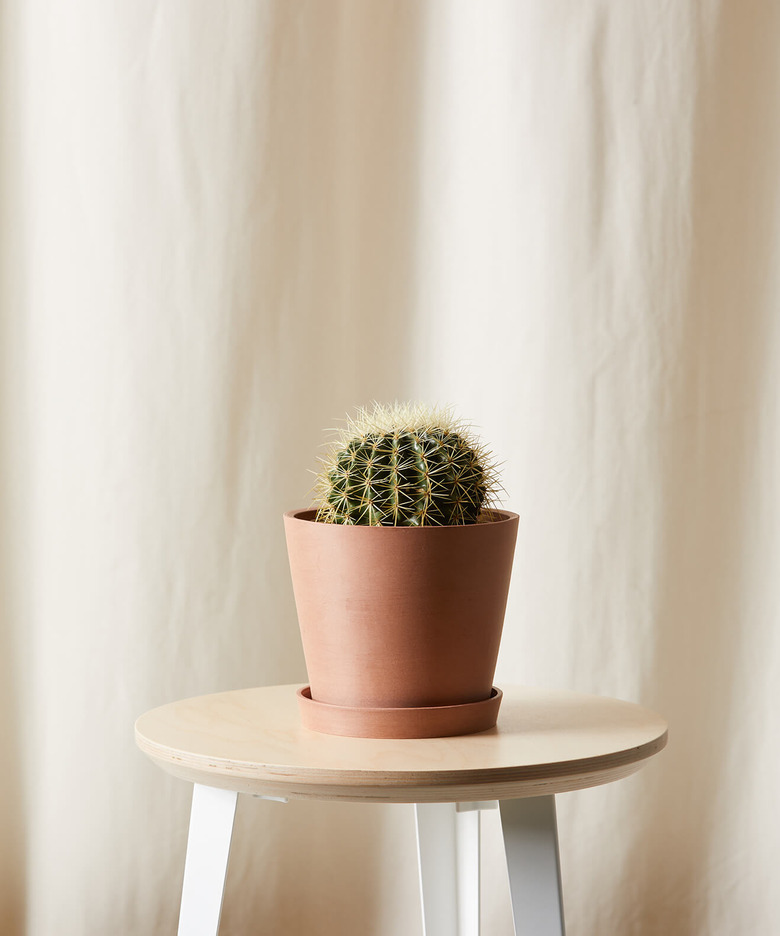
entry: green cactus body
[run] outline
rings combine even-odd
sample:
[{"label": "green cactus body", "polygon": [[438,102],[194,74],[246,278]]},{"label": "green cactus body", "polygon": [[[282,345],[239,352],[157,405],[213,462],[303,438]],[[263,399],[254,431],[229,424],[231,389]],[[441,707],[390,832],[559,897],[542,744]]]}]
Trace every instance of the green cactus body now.
[{"label": "green cactus body", "polygon": [[[457,525],[475,523],[491,492],[491,469],[484,464],[484,456],[464,434],[462,425],[454,423],[447,411],[435,411],[420,420],[421,410],[375,407],[367,426],[343,441],[330,455],[320,479],[320,503],[317,520],[345,524],[395,526]],[[359,430],[361,425],[353,421],[350,428]]]}]

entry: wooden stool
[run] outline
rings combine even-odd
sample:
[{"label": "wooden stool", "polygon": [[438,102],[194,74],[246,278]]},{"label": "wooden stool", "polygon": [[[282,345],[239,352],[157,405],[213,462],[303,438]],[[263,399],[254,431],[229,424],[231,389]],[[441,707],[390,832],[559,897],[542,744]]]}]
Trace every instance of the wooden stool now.
[{"label": "wooden stool", "polygon": [[666,745],[667,725],[661,717],[639,706],[614,699],[521,687],[503,687],[504,699],[496,728],[478,734],[445,738],[405,740],[372,740],[329,736],[301,728],[294,685],[242,690],[198,697],[169,704],[146,713],[136,722],[136,741],[143,752],[167,772],[194,783],[178,936],[217,936],[238,792],[285,801],[291,798],[415,804],[424,936],[479,936],[479,817],[482,809],[500,808],[516,934],[531,936],[564,936],[564,927],[554,794],[604,784],[632,774]]}]

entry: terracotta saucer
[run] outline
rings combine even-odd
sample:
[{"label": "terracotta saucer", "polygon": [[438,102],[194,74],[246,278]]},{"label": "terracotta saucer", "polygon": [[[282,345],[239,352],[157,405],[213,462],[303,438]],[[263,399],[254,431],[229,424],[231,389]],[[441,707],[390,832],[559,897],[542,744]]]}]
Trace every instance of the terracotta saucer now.
[{"label": "terracotta saucer", "polygon": [[494,686],[489,698],[473,703],[412,708],[357,708],[321,703],[312,699],[309,685],[297,691],[301,721],[304,727],[323,733],[351,737],[395,739],[428,738],[471,734],[495,727],[502,698],[502,691]]}]

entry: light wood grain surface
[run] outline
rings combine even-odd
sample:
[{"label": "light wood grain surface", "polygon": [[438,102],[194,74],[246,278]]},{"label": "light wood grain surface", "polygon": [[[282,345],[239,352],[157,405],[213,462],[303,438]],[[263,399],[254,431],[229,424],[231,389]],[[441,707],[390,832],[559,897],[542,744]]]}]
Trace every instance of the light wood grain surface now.
[{"label": "light wood grain surface", "polygon": [[503,686],[504,699],[496,728],[469,736],[406,740],[353,739],[320,734],[301,727],[296,697],[297,684],[233,691],[178,701],[153,710],[138,718],[135,729],[137,744],[157,765],[181,779],[247,793],[300,798],[380,802],[450,802],[532,796],[576,790],[613,781],[633,773],[667,744],[667,724],[659,715],[638,705],[608,698],[517,686]]}]

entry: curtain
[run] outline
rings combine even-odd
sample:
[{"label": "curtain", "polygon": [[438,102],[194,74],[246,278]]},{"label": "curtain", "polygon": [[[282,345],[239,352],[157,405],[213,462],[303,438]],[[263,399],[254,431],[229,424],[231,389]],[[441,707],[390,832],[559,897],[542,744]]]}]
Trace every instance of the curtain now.
[{"label": "curtain", "polygon": [[[358,404],[407,398],[454,404],[503,462],[505,502],[522,520],[496,684],[526,683],[615,696],[648,705],[670,719],[670,747],[637,775],[613,785],[558,797],[565,901],[571,936],[735,936],[780,932],[779,845],[776,798],[780,737],[779,512],[780,10],[761,2],[468,2],[464,0],[239,0],[221,5],[198,0],[5,0],[0,8],[0,727],[0,930],[9,936],[89,936],[174,933],[188,820],[189,786],[157,770],[133,745],[133,720],[147,709],[188,695],[305,680],[280,514],[307,503],[323,430]],[[286,805],[240,800],[221,932],[398,936],[421,931],[411,807],[292,802]],[[484,931],[499,936],[512,932],[496,827],[485,823]]]}]

